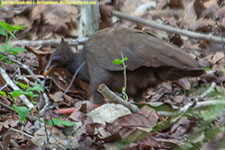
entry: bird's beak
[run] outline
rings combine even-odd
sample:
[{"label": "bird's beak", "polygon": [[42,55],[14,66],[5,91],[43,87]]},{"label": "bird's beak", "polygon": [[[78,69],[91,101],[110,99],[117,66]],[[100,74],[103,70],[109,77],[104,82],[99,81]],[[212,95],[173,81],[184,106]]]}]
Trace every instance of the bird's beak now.
[{"label": "bird's beak", "polygon": [[51,62],[52,64],[52,60],[50,60],[46,68],[45,67],[44,76],[48,76],[56,66],[57,65],[52,65]]}]

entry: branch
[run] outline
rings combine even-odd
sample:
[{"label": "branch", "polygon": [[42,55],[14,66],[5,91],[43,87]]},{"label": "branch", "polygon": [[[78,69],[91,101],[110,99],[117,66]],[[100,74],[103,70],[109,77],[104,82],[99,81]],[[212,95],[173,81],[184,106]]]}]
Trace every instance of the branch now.
[{"label": "branch", "polygon": [[[52,39],[48,40],[37,40],[35,41],[23,40],[8,42],[13,46],[17,45],[30,46],[38,46],[43,45],[41,46],[53,45],[57,45],[61,43],[61,39]],[[73,39],[68,39],[64,41],[68,42],[68,44],[73,46],[77,45],[82,44],[86,41],[87,41],[88,38],[79,38],[75,40]]]},{"label": "branch", "polygon": [[217,42],[222,43],[224,43],[224,41],[221,37],[210,35],[212,34],[207,34],[199,33],[191,31],[181,29],[177,28],[167,25],[160,24],[156,22],[152,21],[148,21],[144,19],[138,17],[132,16],[130,16],[124,13],[117,11],[113,10],[111,14],[120,18],[128,20],[134,22],[138,23],[155,28],[161,30],[178,34],[193,38],[200,39],[204,40]]},{"label": "branch", "polygon": [[212,82],[210,87],[208,88],[210,89],[208,89],[201,95],[196,98],[195,101],[189,103],[185,105],[187,106],[182,107],[179,111],[180,112],[186,113],[186,112],[192,105],[193,107],[195,103],[199,101],[199,100],[203,98],[207,95],[215,88],[216,84],[215,82]]},{"label": "branch", "polygon": [[26,65],[22,63],[11,57],[11,55],[1,52],[0,53],[1,55],[5,56],[11,61],[14,63],[15,63],[20,66],[24,69],[27,70],[34,80],[36,81],[41,85],[42,85],[41,80],[35,76],[35,75],[31,69]]},{"label": "branch", "polygon": [[133,112],[136,112],[140,109],[135,105],[130,103],[124,100],[113,92],[104,84],[100,84],[98,90],[104,97],[115,103],[118,103],[123,105],[129,109]]},{"label": "branch", "polygon": [[[14,90],[20,90],[18,86],[14,84],[14,83],[10,78],[6,72],[1,66],[0,69],[0,73],[8,85]],[[20,95],[19,97],[28,108],[32,109],[34,107],[32,103],[30,103],[30,102],[26,97],[25,95]]]},{"label": "branch", "polygon": [[[223,100],[208,100],[206,101],[201,101],[196,103],[193,108],[196,109],[203,107],[207,107],[210,106],[208,107],[215,105],[225,105],[225,101]],[[164,116],[169,116],[174,114],[174,112],[162,111],[157,111],[158,114]]]}]

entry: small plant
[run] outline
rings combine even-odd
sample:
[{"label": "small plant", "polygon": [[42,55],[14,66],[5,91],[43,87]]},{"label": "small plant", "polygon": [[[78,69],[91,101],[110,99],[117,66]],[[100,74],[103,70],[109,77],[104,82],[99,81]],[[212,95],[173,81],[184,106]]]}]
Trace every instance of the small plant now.
[{"label": "small plant", "polygon": [[[5,37],[5,44],[2,44],[0,47],[0,51],[6,53],[13,55],[17,55],[20,52],[26,52],[26,50],[20,47],[13,46],[8,42],[12,39],[10,38],[18,39],[15,37],[15,33],[24,28],[26,26],[15,25],[13,26],[8,24],[8,23],[1,21],[0,22],[0,35]],[[25,91],[21,90],[15,90],[9,93],[13,98],[17,98],[19,96],[23,94],[29,96],[33,103],[33,98],[38,95],[34,94],[34,91],[43,91],[42,87],[39,85],[38,84],[31,88],[30,88],[28,84],[26,85],[19,82],[17,82],[21,87],[25,89]],[[17,106],[15,101],[3,91],[0,91],[0,94],[5,97],[6,97],[11,100],[14,104],[13,105],[14,110],[17,112],[20,118],[21,125],[26,118],[28,114],[31,110],[28,108],[24,106]],[[8,62],[9,64],[13,63],[7,59],[7,57],[0,54],[0,60],[2,60]],[[0,1],[1,3],[1,0]]]},{"label": "small plant", "polygon": [[127,101],[128,101],[128,95],[126,93],[127,80],[126,75],[126,71],[127,65],[125,63],[128,59],[128,58],[123,56],[123,52],[121,55],[121,59],[115,59],[113,62],[114,64],[119,65],[123,65],[124,80],[124,85],[122,89],[123,98]]},{"label": "small plant", "polygon": [[[2,21],[0,21],[0,35],[4,36],[5,38],[5,44],[2,44],[0,48],[0,51],[4,52],[9,54],[16,55],[21,51],[26,52],[26,50],[20,47],[12,46],[9,42],[11,39],[12,38],[16,39],[15,34],[17,32],[20,30],[22,30],[25,26],[16,25],[12,26],[7,23],[6,23]],[[0,55],[0,60],[2,60],[6,61],[10,63],[7,58],[6,56]]]},{"label": "small plant", "polygon": [[68,126],[74,126],[74,123],[69,121],[61,120],[59,119],[61,118],[56,118],[49,120],[48,123],[51,127],[52,126],[63,125]]},{"label": "small plant", "polygon": [[36,91],[41,92],[39,91],[43,92],[43,89],[40,84],[37,84],[32,87],[32,88],[28,85],[30,84],[24,84],[20,82],[17,81],[16,83],[25,90],[15,90],[9,93],[13,98],[16,98],[21,95],[26,95],[30,97],[32,101],[32,103],[34,103],[33,98],[39,95],[33,93]]},{"label": "small plant", "polygon": [[[33,103],[34,103],[33,98],[39,95],[33,93],[36,91],[40,92],[41,90],[43,93],[43,87],[42,89],[41,85],[38,84],[34,85],[32,88],[28,85],[30,84],[24,84],[20,82],[17,81],[17,84],[21,86],[21,87],[26,90],[15,90],[9,93],[13,98],[16,98],[21,95],[26,95],[30,97]],[[23,122],[26,118],[28,114],[31,110],[28,108],[24,106],[17,106],[15,101],[3,91],[0,91],[0,94],[4,97],[8,98],[9,99],[14,103],[13,106],[14,110],[16,111],[20,118],[20,123],[22,124]]]},{"label": "small plant", "polygon": [[14,104],[13,107],[15,111],[16,111],[20,118],[20,124],[22,124],[24,120],[25,120],[28,115],[28,114],[31,110],[28,108],[24,106],[16,106],[16,104]]}]

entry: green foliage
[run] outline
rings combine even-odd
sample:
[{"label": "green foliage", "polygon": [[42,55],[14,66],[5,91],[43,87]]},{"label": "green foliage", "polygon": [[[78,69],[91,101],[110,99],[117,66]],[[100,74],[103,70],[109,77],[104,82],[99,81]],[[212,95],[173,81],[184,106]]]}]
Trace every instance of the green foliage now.
[{"label": "green foliage", "polygon": [[25,26],[16,25],[12,26],[5,22],[1,21],[0,22],[0,35],[2,35],[6,37],[8,37],[8,34],[15,39],[16,39],[15,34],[17,32],[20,30],[22,30]]},{"label": "green foliage", "polygon": [[123,57],[123,52],[121,55],[121,59],[116,59],[112,62],[116,65],[123,65],[124,73],[124,86],[123,86],[121,91],[123,95],[123,97],[127,102],[128,100],[128,95],[126,93],[126,79],[127,81],[126,76],[126,69],[127,67],[125,63],[128,59],[127,57]]},{"label": "green foliage", "polygon": [[4,97],[8,96],[7,95],[4,91],[0,91],[0,94]]},{"label": "green foliage", "polygon": [[[25,95],[29,96],[32,100],[33,102],[33,98],[37,96],[39,95],[33,93],[36,91],[40,92],[41,90],[43,93],[43,88],[38,84],[37,84],[32,87],[29,86],[29,84],[24,84],[20,82],[17,81],[17,84],[22,88],[26,90],[15,90],[9,93],[13,98],[16,98],[21,95]],[[9,99],[14,103],[13,107],[15,111],[16,111],[20,118],[20,123],[22,124],[23,122],[26,118],[28,114],[31,110],[28,108],[24,106],[17,106],[15,101],[3,91],[0,91],[0,95],[1,95]]]},{"label": "green foliage", "polygon": [[[17,83],[18,85],[24,89],[25,90],[15,90],[9,93],[9,95],[7,95],[4,91],[0,91],[0,94],[5,97],[6,97],[11,100],[14,104],[13,107],[19,116],[20,118],[20,123],[24,123],[23,122],[26,118],[28,114],[31,110],[24,106],[17,106],[15,101],[12,99],[17,97],[23,94],[29,96],[32,100],[33,102],[33,98],[37,96],[37,95],[33,93],[36,91],[43,91],[43,90],[39,84],[38,86],[38,84],[31,88],[30,86],[29,88],[29,84],[25,84],[18,82]],[[0,47],[0,51],[11,55],[16,55],[20,52],[26,52],[26,50],[20,47],[13,46],[8,42],[12,39],[11,38],[17,39],[15,35],[15,33],[24,28],[26,26],[17,25],[13,25],[13,26],[5,22],[1,21],[0,22],[0,36],[4,36],[5,38],[5,44],[2,44]],[[10,64],[13,62],[9,61],[7,57],[0,54],[0,60],[8,62]]]},{"label": "green foliage", "polygon": [[42,89],[41,85],[37,84],[32,87],[32,88],[28,85],[30,84],[24,84],[20,82],[17,81],[17,84],[24,89],[26,90],[15,90],[9,93],[13,98],[16,98],[21,95],[26,95],[30,97],[33,103],[34,103],[33,100],[34,96],[35,97],[39,95],[33,93],[36,91],[38,92],[42,91],[43,93],[43,87]]},{"label": "green foliage", "polygon": [[20,124],[22,124],[24,120],[25,120],[28,115],[28,114],[31,110],[26,107],[22,106],[16,106],[14,103],[13,107],[19,116],[20,118]]},{"label": "green foliage", "polygon": [[[16,98],[21,95],[26,95],[30,97],[32,101],[33,101],[34,96],[35,97],[39,95],[33,93],[36,92],[34,91],[38,92],[42,91],[43,93],[43,87],[42,89],[41,85],[37,84],[32,87],[31,88],[27,82],[27,84],[23,84],[23,83],[17,81],[17,83],[20,87],[24,89],[25,90],[15,90],[9,93],[13,98]],[[31,110],[28,108],[24,106],[17,106],[15,101],[3,91],[0,91],[0,94],[5,97],[6,97],[12,101],[14,102],[14,103],[13,107],[19,116],[20,118],[20,123],[22,124],[23,122],[26,118],[28,114]]]},{"label": "green foliage", "polygon": [[[26,52],[26,50],[20,47],[12,47],[12,45],[8,43],[11,38],[12,38],[16,39],[15,34],[17,32],[20,30],[21,30],[26,26],[15,25],[13,26],[8,24],[8,23],[1,21],[0,22],[0,35],[5,37],[5,44],[2,44],[0,48],[0,51],[10,54],[15,55],[19,54],[17,53],[20,52]],[[0,55],[0,60],[3,60],[9,63],[12,63],[7,59],[8,58],[2,55]]]},{"label": "green foliage", "polygon": [[128,60],[128,59],[129,58],[125,57],[121,59],[116,59],[112,62],[116,65],[122,65],[123,63],[124,62]]},{"label": "green foliage", "polygon": [[208,67],[204,68],[205,71],[211,71],[212,69]]},{"label": "green foliage", "polygon": [[50,126],[54,126],[55,124],[55,126],[60,125],[70,126],[74,126],[74,123],[69,121],[61,120],[59,119],[61,118],[55,118],[53,119],[48,121],[48,123]]}]

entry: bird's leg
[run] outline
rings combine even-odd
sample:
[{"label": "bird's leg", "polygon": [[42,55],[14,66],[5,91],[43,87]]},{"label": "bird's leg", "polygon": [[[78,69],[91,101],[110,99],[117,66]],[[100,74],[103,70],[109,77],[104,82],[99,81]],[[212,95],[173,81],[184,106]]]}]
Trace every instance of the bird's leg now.
[{"label": "bird's leg", "polygon": [[97,91],[95,92],[94,92],[90,99],[92,103],[97,104],[95,105],[100,105],[104,103],[104,97]]},{"label": "bird's leg", "polygon": [[138,89],[137,93],[134,95],[132,97],[135,102],[140,103],[145,101],[143,95],[143,93],[147,90],[144,88],[142,89]]}]

